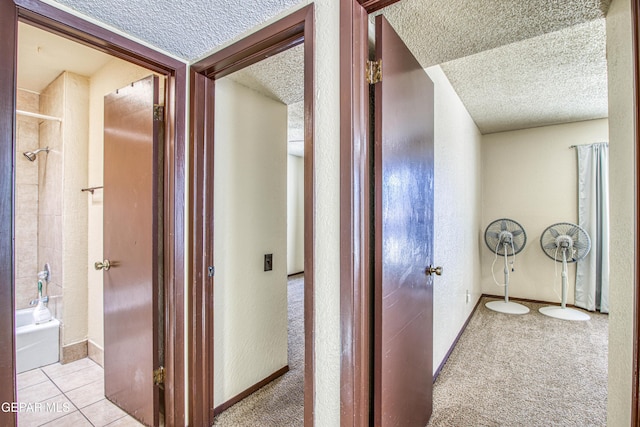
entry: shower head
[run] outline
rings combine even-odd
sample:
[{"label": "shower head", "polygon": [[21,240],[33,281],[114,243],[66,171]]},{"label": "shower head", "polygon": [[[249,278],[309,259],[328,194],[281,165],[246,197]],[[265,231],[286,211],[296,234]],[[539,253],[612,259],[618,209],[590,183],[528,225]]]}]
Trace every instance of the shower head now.
[{"label": "shower head", "polygon": [[45,147],[47,148],[41,148],[34,151],[28,151],[23,153],[23,154],[29,161],[33,162],[36,158],[37,154],[42,151],[49,152],[49,147]]}]

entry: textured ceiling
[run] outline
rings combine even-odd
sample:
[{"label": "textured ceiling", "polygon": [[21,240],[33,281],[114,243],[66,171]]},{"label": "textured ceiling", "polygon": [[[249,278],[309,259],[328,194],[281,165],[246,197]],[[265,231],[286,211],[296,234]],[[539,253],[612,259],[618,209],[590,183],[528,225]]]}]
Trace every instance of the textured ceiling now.
[{"label": "textured ceiling", "polygon": [[116,0],[56,0],[56,2],[98,20],[179,57],[190,61],[201,57],[221,45],[301,2],[301,0]]},{"label": "textured ceiling", "polygon": [[420,0],[403,0],[376,12],[382,13],[396,30],[424,68],[435,65],[555,31],[578,24],[604,17],[609,6],[610,0]]},{"label": "textured ceiling", "polygon": [[482,133],[489,133],[606,117],[607,109],[606,39],[604,18],[609,6],[609,0],[478,0],[471,2],[463,0],[403,0],[380,11],[391,23],[424,68],[439,64]]},{"label": "textured ceiling", "polygon": [[288,105],[288,153],[294,155],[302,157],[304,153],[304,49],[303,45],[299,45],[226,76],[237,83],[254,90],[270,98]]},{"label": "textured ceiling", "polygon": [[443,70],[483,134],[607,117],[608,116],[606,43],[605,20],[600,19],[565,29],[501,47],[442,64]]},{"label": "textured ceiling", "polygon": [[238,83],[255,90],[266,96],[288,105],[302,101],[304,96],[304,45],[299,45],[229,75],[230,78]]},{"label": "textured ceiling", "polygon": [[304,102],[303,101],[288,105],[288,153],[294,155],[301,157],[304,155]]},{"label": "textured ceiling", "polygon": [[[502,131],[606,116],[606,68],[603,18],[608,10],[610,0],[403,0],[378,12],[384,14],[425,68],[440,64],[460,97],[483,133]],[[252,0],[248,1],[168,0],[56,0],[60,3],[121,30],[175,55],[190,60],[197,59],[304,0]],[[260,64],[237,77],[243,84],[288,104],[300,99],[302,83],[286,80],[297,75],[302,66],[301,56],[292,55],[268,66]]]}]

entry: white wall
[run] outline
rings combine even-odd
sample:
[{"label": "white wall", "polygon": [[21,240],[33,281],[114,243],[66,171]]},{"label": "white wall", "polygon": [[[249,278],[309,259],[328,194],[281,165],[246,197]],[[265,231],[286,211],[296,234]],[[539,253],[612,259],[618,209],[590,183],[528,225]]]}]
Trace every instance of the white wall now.
[{"label": "white wall", "polygon": [[[510,276],[509,296],[559,303],[561,299],[560,266],[545,255],[540,247],[540,236],[547,227],[558,222],[568,222],[577,223],[577,168],[576,151],[568,147],[575,144],[585,144],[608,141],[608,119],[594,120],[484,135],[482,139],[483,197],[482,220],[482,233],[491,222],[500,218],[509,218],[521,223],[527,234],[527,243],[522,252],[516,255],[515,270]],[[504,295],[504,288],[495,284],[490,269],[496,255],[486,246],[483,236],[480,247],[482,268],[482,292],[493,295]],[[575,275],[575,264],[570,264],[567,303],[574,303]],[[493,271],[499,284],[504,284],[503,263],[505,259],[499,256]]]},{"label": "white wall", "polygon": [[[287,109],[285,104],[280,103],[227,79],[216,81],[214,213],[214,259],[216,270],[214,285],[214,332],[215,406],[223,403],[287,365],[287,190]],[[263,271],[264,254],[273,254],[273,271]]]},{"label": "white wall", "polygon": [[634,249],[634,239],[636,238],[634,206],[634,192],[635,172],[633,93],[634,94],[630,0],[614,0],[611,4],[606,20],[607,30],[607,49],[609,90],[610,194],[611,239],[610,270],[609,360],[608,416],[607,425],[614,427],[630,425],[632,382],[633,375],[632,364],[633,356],[634,282],[634,260],[637,255]]},{"label": "white wall", "polygon": [[[89,123],[89,78],[68,72],[64,72],[64,93],[63,98],[64,108],[62,128],[63,138],[62,200],[62,252],[63,274],[62,280],[63,294],[63,307],[62,346],[78,343],[85,343],[74,349],[69,349],[70,354],[63,350],[64,358],[63,362],[76,360],[86,356],[87,322],[87,280],[84,268],[78,261],[83,259],[87,252],[88,236],[87,224],[86,195],[78,190],[85,185],[88,171],[87,163]],[[41,214],[45,206],[40,205]]]},{"label": "white wall", "polygon": [[[103,185],[103,143],[104,121],[104,96],[133,82],[152,74],[149,70],[121,60],[114,58],[90,77],[89,128],[88,177],[85,185],[90,187]],[[88,287],[88,332],[90,357],[102,365],[102,357],[101,352],[104,348],[103,323],[103,272],[94,270],[94,262],[103,260],[103,190],[96,190],[93,195],[87,193],[83,193],[88,211],[88,237],[87,266],[86,272]],[[92,353],[92,345],[99,350],[98,354]]]},{"label": "white wall", "polygon": [[[435,215],[434,263],[443,267],[443,275],[434,279],[434,314],[433,367],[435,373],[482,293],[479,280],[480,272],[479,241],[481,190],[480,146],[481,134],[440,67],[436,66],[426,69],[434,83],[435,89],[435,172],[434,199]],[[466,301],[466,291],[471,293],[470,301]]]},{"label": "white wall", "polygon": [[287,274],[290,275],[304,271],[304,159],[298,156],[288,155],[287,168]]}]

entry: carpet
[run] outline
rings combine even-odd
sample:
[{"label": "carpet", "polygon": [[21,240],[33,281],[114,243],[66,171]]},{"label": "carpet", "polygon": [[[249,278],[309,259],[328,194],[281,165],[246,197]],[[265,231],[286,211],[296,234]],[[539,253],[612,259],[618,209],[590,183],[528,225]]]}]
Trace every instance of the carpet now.
[{"label": "carpet", "polygon": [[428,427],[531,426],[571,426],[582,427],[606,425],[607,401],[608,315],[590,313],[591,320],[583,322],[571,322],[547,317],[536,311],[544,304],[522,303],[532,310],[527,315],[509,315],[491,311],[483,305],[492,299],[483,298],[434,385],[433,400],[433,413]]},{"label": "carpet", "polygon": [[[434,385],[433,396],[433,414],[428,427],[539,426],[585,427],[606,425],[608,329],[608,316],[590,312],[591,320],[586,322],[571,322],[545,317],[537,311],[544,304],[522,303],[532,309],[528,315],[516,316],[493,312],[483,305],[492,299],[483,298]],[[239,427],[276,426],[303,426],[304,398],[303,391],[304,363],[303,276],[295,276],[289,280],[289,372],[270,383],[216,417],[214,425]]]},{"label": "carpet", "polygon": [[234,427],[302,426],[304,413],[304,275],[296,275],[288,279],[288,361],[290,370],[286,373],[220,414],[214,419],[214,425]]}]

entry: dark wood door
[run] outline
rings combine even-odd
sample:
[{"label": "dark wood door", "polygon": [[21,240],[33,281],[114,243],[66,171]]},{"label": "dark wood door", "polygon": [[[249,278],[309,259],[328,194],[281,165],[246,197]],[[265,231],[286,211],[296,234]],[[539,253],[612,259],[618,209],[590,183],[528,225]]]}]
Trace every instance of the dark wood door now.
[{"label": "dark wood door", "polygon": [[433,166],[434,96],[433,84],[421,66],[383,16],[376,16],[376,58],[382,60],[382,80],[375,85],[374,109],[375,113],[375,146],[374,151],[375,203],[374,340],[374,425],[381,426],[424,427],[430,418],[432,407],[432,306],[433,302],[432,277],[425,275],[425,268],[433,263],[433,202],[434,180]]},{"label": "dark wood door", "polygon": [[158,211],[156,153],[159,148],[160,122],[154,120],[154,106],[158,100],[158,77],[150,76],[104,97],[104,258],[110,261],[111,267],[104,271],[104,368],[106,397],[135,418],[147,425],[158,425],[159,391],[153,380],[153,370],[158,367],[159,350],[158,341],[158,243]]}]

